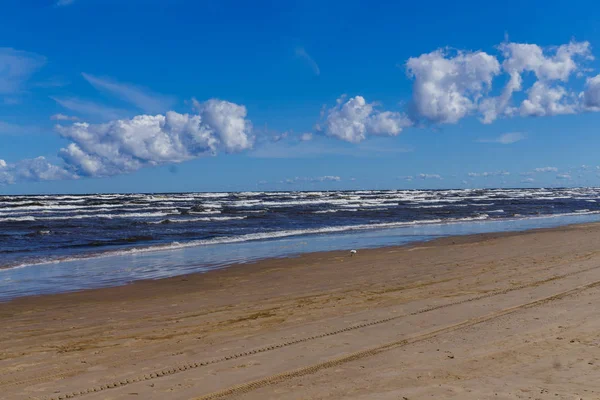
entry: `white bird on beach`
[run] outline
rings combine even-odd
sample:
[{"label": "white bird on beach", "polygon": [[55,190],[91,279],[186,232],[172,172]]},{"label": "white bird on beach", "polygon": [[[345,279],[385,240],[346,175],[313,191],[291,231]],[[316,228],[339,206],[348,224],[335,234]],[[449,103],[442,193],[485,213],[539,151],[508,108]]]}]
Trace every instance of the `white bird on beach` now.
[{"label": "white bird on beach", "polygon": [[353,250],[350,250],[351,257],[357,253],[357,250],[351,249]]}]

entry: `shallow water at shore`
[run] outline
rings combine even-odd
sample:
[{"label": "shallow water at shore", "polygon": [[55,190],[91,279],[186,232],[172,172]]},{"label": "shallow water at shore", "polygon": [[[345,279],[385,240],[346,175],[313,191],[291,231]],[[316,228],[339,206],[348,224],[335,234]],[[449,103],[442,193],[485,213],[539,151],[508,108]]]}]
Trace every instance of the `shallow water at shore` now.
[{"label": "shallow water at shore", "polygon": [[235,264],[245,263],[267,258],[288,257],[311,252],[372,248],[406,244],[413,242],[432,240],[439,237],[496,232],[518,231],[600,221],[600,215],[596,214],[575,215],[445,223],[433,223],[382,229],[359,230],[347,232],[291,236],[268,240],[256,240],[194,246],[171,249],[128,253],[64,261],[0,270],[0,302],[24,296],[57,293],[127,284],[137,280],[165,278],[189,273],[204,272]]}]

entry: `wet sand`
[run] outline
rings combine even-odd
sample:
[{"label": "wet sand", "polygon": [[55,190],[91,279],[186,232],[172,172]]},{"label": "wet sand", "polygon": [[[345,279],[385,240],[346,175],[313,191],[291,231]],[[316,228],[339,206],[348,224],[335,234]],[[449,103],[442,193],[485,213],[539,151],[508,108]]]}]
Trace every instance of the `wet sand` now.
[{"label": "wet sand", "polygon": [[206,273],[138,283],[120,287],[19,299],[0,306],[0,399],[216,399],[220,398],[253,399],[600,399],[600,223],[543,230],[446,238],[426,243],[359,251],[353,258],[348,252],[313,253],[293,258],[267,260]]}]

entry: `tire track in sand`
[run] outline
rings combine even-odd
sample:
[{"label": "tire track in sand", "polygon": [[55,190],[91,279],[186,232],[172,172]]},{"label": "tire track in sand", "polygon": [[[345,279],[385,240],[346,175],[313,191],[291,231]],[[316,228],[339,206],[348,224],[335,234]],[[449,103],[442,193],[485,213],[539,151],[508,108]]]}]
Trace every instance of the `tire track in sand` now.
[{"label": "tire track in sand", "polygon": [[470,327],[525,309],[534,307],[578,293],[584,290],[600,286],[600,280],[595,282],[577,287],[551,296],[508,308],[480,317],[473,318],[459,323],[422,334],[399,340],[390,342],[364,350],[353,353],[327,361],[274,375],[238,385],[192,399],[193,400],[212,400],[230,396],[244,394],[263,387],[273,385],[291,379],[308,375],[353,361],[372,356],[397,348],[431,339],[439,335]]},{"label": "tire track in sand", "polygon": [[[413,312],[350,326],[336,330],[250,350],[212,359],[181,364],[175,367],[166,368],[150,373],[129,378],[116,380],[106,384],[98,385],[85,389],[47,398],[47,400],[59,400],[68,399],[140,382],[147,381],[227,361],[264,353],[294,345],[335,335],[350,331],[382,324],[410,316],[413,316],[466,303],[493,297],[544,284],[553,281],[562,279],[596,269],[600,268],[596,266],[561,275],[557,275],[538,281],[490,292],[485,294],[457,301],[424,308]],[[541,301],[547,301],[558,296],[564,297],[574,291],[579,291],[599,285],[600,281],[596,281],[589,284],[539,300],[514,307],[509,310],[528,307]],[[10,385],[26,384],[31,382],[38,383],[53,379],[65,379],[73,375],[71,374],[59,373],[43,377],[11,383]],[[253,385],[253,388],[261,387],[272,383],[257,385],[264,380],[260,380],[239,386]],[[288,372],[276,376],[294,373],[291,377],[306,375],[313,372],[302,372],[301,375],[296,375],[299,370]],[[473,323],[469,320],[452,326],[456,329],[467,326],[458,326],[467,323],[473,325],[480,322]],[[343,357],[343,359],[359,354],[375,351],[370,349]],[[388,346],[397,347],[403,344],[393,345],[389,343],[382,346],[377,346],[375,350]],[[441,333],[449,328],[442,328],[436,335]],[[315,371],[330,367],[319,367]],[[405,340],[401,340],[393,343],[400,343]],[[197,399],[204,400],[204,396]],[[327,364],[334,361],[330,361],[322,364]],[[315,366],[300,369],[314,368]],[[209,399],[218,397],[206,397]],[[414,341],[405,344],[415,343]],[[491,318],[502,316],[498,315]],[[357,358],[368,356],[364,355]]]}]

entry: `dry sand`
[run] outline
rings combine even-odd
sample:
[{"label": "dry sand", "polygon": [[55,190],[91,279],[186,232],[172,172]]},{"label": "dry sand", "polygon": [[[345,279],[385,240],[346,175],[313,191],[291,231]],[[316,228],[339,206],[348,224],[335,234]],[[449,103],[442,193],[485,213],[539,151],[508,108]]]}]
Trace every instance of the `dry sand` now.
[{"label": "dry sand", "polygon": [[294,258],[268,260],[212,272],[76,293],[25,298],[0,305],[0,399],[12,399],[256,399],[600,399],[600,225],[592,224],[510,234],[494,234],[457,237],[401,247],[361,250],[353,258],[346,252],[315,253]]}]

